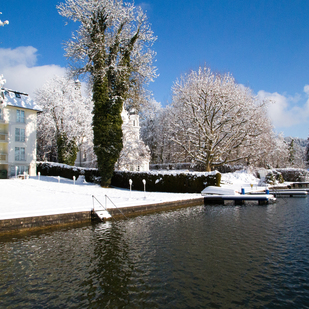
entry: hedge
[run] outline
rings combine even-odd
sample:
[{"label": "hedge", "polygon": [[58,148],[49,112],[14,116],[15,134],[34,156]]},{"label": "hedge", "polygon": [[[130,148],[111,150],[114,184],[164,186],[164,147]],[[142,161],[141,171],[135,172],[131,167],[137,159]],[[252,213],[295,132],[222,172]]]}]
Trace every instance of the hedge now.
[{"label": "hedge", "polygon": [[[163,192],[186,193],[200,193],[205,187],[210,185],[215,186],[220,186],[221,174],[217,172],[205,173],[167,173],[137,172],[115,171],[112,178],[111,185],[115,187],[125,188],[129,188],[129,178],[133,181],[132,189],[137,190],[144,190],[144,185],[142,180],[146,179],[146,190],[153,192]],[[80,175],[84,175],[87,182],[95,182],[96,178],[99,178],[99,173],[97,169],[93,168],[84,168],[55,163],[41,162],[37,164],[37,172],[40,172],[42,176],[58,176],[71,179],[75,176],[77,180]]]},{"label": "hedge", "polygon": [[73,179],[73,176],[75,176],[77,180],[80,175],[81,175],[85,176],[85,180],[88,182],[94,182],[95,178],[99,176],[99,173],[97,169],[93,168],[85,168],[73,166],[71,166],[64,164],[45,162],[40,162],[38,163],[37,164],[37,171],[38,173],[39,171],[42,176],[58,176],[70,179]]},{"label": "hedge", "polygon": [[143,178],[146,182],[146,190],[152,192],[163,192],[186,193],[199,193],[208,185],[220,185],[221,178],[221,174],[219,173],[207,175],[207,173],[199,174],[199,175],[192,173],[166,174],[161,173],[131,172],[115,171],[111,183],[112,186],[124,188],[130,188],[129,179],[133,180],[132,181],[132,190],[144,190]]}]

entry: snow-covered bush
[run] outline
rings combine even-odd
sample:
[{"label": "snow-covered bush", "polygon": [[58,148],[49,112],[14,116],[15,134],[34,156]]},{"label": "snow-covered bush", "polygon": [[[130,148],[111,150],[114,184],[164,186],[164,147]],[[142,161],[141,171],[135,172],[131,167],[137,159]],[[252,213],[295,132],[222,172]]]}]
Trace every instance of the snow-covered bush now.
[{"label": "snow-covered bush", "polygon": [[85,176],[85,180],[88,182],[94,182],[95,178],[99,176],[98,170],[94,168],[84,168],[51,162],[39,162],[37,165],[37,172],[41,172],[41,175],[48,176],[58,176],[70,179],[73,179],[73,176],[75,176],[77,180],[80,175],[81,175]]},{"label": "snow-covered bush", "polygon": [[271,185],[275,185],[281,183],[282,183],[285,181],[283,176],[282,175],[278,170],[274,169],[271,169],[267,170],[262,170],[258,171],[258,176],[260,179],[260,185],[270,184]]},{"label": "snow-covered bush", "polygon": [[221,181],[221,174],[219,173],[215,174],[211,174],[206,176],[206,180],[205,184],[206,188],[208,186],[218,186],[219,188]]},{"label": "snow-covered bush", "polygon": [[221,176],[218,172],[190,173],[191,172],[183,173],[170,173],[150,172],[146,173],[140,172],[129,172],[115,171],[112,180],[111,184],[114,186],[124,188],[129,188],[129,179],[131,179],[133,184],[132,187],[135,190],[144,190],[144,185],[142,181],[144,178],[146,181],[146,190],[153,192],[163,192],[186,193],[199,193],[205,188],[205,184],[209,181],[209,177],[210,175],[214,178],[216,183],[218,182],[216,174]]},{"label": "snow-covered bush", "polygon": [[305,182],[309,180],[309,174],[308,170],[304,169],[296,168],[284,168],[280,169],[276,169],[276,171],[281,173],[285,181],[292,182]]}]

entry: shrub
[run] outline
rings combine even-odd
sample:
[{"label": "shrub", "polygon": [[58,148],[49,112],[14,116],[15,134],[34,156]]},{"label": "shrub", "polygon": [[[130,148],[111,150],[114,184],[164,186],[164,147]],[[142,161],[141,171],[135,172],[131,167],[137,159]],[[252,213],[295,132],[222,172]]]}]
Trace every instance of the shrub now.
[{"label": "shrub", "polygon": [[276,170],[269,170],[265,178],[265,183],[268,184],[274,185],[278,183],[282,183],[284,182],[284,178],[280,172]]},{"label": "shrub", "polygon": [[[146,181],[146,190],[153,192],[163,192],[186,193],[199,193],[205,188],[205,184],[209,183],[208,173],[194,174],[196,173],[186,173],[172,174],[137,172],[132,172],[116,171],[113,176],[111,184],[114,186],[124,188],[129,188],[129,179],[133,180],[132,181],[132,189],[137,190],[144,190],[144,186],[142,180],[145,179]],[[216,175],[211,175],[216,185],[220,182],[221,178],[221,174],[218,173],[216,178]]]},{"label": "shrub", "polygon": [[44,176],[58,176],[70,179],[73,179],[73,176],[75,176],[77,180],[80,175],[84,175],[87,182],[94,182],[94,179],[99,176],[99,173],[97,169],[93,168],[83,168],[56,163],[50,162],[41,162],[37,164],[37,172],[39,172]]},{"label": "shrub", "polygon": [[7,179],[7,170],[6,169],[2,169],[1,171],[0,169],[0,179]]},{"label": "shrub", "polygon": [[290,168],[283,168],[281,169],[276,169],[276,171],[280,172],[282,175],[285,181],[294,182],[305,182],[309,180],[309,173],[308,171],[304,169]]}]

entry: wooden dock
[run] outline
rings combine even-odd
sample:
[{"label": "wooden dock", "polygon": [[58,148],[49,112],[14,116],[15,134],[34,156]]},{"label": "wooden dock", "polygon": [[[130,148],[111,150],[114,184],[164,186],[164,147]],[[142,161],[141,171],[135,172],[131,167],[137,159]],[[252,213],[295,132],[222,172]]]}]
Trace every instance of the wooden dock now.
[{"label": "wooden dock", "polygon": [[304,198],[307,197],[307,191],[303,190],[296,190],[290,189],[286,190],[276,190],[268,192],[276,197],[300,197]]},{"label": "wooden dock", "polygon": [[296,183],[292,183],[291,186],[290,184],[291,188],[295,189],[308,188],[309,190],[309,182],[294,182]]},{"label": "wooden dock", "polygon": [[[285,198],[290,197],[296,198],[298,197],[302,198],[306,198],[308,194],[308,189],[294,189],[276,190],[271,190],[273,189],[269,190],[269,194],[270,194],[277,198],[277,197],[281,197]],[[256,192],[253,194],[258,195],[263,195],[266,193],[264,192]]]},{"label": "wooden dock", "polygon": [[241,205],[245,204],[246,201],[257,201],[259,205],[266,205],[270,203],[275,203],[276,199],[273,195],[269,194],[258,194],[252,195],[254,194],[247,195],[243,194],[245,195],[205,195],[204,198],[204,204],[224,204],[225,201],[234,201],[235,206],[236,205]]}]

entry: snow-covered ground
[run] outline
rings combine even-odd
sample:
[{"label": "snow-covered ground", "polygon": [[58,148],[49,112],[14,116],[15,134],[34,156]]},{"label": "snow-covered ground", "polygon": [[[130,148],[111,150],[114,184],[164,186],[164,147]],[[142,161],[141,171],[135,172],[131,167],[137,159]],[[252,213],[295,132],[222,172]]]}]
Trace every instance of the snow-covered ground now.
[{"label": "snow-covered ground", "polygon": [[[57,177],[51,177],[41,176],[39,181],[36,177],[24,180],[20,179],[0,180],[1,201],[0,208],[0,219],[6,219],[68,213],[74,212],[89,211],[93,208],[93,202],[96,209],[100,208],[99,202],[109,209],[114,207],[110,200],[118,207],[133,206],[194,198],[202,196],[199,194],[187,194],[161,193],[137,191],[132,191],[125,189],[102,188],[97,184],[78,182],[74,185],[72,180],[61,178],[59,183]],[[106,194],[110,199],[105,199]],[[94,195],[97,200],[92,200]]]},{"label": "snow-covered ground", "polygon": [[[98,185],[90,183],[84,183],[80,178],[74,185],[72,180],[61,178],[59,183],[57,177],[51,177],[41,176],[40,180],[36,177],[24,180],[20,179],[16,179],[0,180],[1,203],[0,204],[0,220],[6,219],[48,215],[85,211],[89,211],[94,207],[97,209],[101,208],[99,201],[105,207],[110,208],[114,207],[112,201],[117,207],[134,206],[195,198],[201,197],[201,194],[185,194],[135,191],[131,191],[126,189],[106,188],[102,188]],[[250,184],[253,184],[253,190],[266,188],[257,186],[259,180],[252,175],[245,172],[236,172],[232,173],[222,174],[223,187],[232,188],[237,191],[241,191],[241,188],[245,188],[246,192],[252,189]],[[91,197],[95,196],[96,200]],[[104,196],[107,195],[109,199]]]}]

